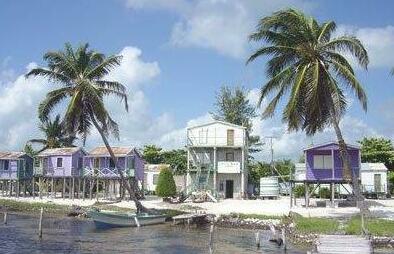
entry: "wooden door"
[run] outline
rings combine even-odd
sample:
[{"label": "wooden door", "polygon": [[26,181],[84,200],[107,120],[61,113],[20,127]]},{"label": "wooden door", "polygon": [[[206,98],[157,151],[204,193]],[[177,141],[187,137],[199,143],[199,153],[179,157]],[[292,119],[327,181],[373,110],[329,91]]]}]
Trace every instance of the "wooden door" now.
[{"label": "wooden door", "polygon": [[234,146],[234,130],[232,129],[228,129],[227,132],[227,145],[230,146]]},{"label": "wooden door", "polygon": [[381,179],[381,174],[374,174],[374,189],[376,193],[382,192]]},{"label": "wooden door", "polygon": [[233,198],[234,186],[234,181],[232,180],[226,180],[226,187],[225,194],[225,198]]}]

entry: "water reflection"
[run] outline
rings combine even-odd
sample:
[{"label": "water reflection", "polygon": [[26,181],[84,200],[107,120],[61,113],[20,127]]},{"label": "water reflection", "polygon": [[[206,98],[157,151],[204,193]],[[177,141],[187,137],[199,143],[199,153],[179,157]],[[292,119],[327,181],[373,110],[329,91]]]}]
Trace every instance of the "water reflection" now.
[{"label": "water reflection", "polygon": [[[96,230],[92,222],[88,220],[81,220],[70,218],[44,218],[43,227],[43,239],[39,241],[37,236],[38,218],[24,215],[9,215],[9,224],[0,226],[0,253],[43,253],[47,254],[56,253],[176,253],[209,253],[208,241],[209,235],[209,228],[200,228],[177,226],[173,226],[169,224],[137,228],[121,228],[105,230]],[[283,249],[268,241],[268,233],[263,233],[261,237],[267,239],[262,244],[260,250],[256,250],[254,243],[254,231],[220,228],[216,228],[214,236],[214,253],[283,253]],[[304,253],[307,251],[289,246],[287,253]]]}]

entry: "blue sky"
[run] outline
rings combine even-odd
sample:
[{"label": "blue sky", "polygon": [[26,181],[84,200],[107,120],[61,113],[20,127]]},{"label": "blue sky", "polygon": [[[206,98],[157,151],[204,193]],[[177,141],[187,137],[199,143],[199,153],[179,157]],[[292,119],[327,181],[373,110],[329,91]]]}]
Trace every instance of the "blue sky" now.
[{"label": "blue sky", "polygon": [[[39,136],[37,129],[36,106],[51,86],[42,79],[26,80],[22,77],[28,66],[43,65],[42,56],[46,51],[60,49],[65,42],[78,43],[89,42],[91,47],[107,54],[126,54],[124,66],[112,76],[122,81],[129,87],[132,110],[125,115],[116,102],[109,100],[110,107],[121,126],[121,140],[112,143],[123,145],[129,144],[140,146],[147,143],[154,143],[170,148],[183,146],[184,128],[189,125],[209,120],[209,113],[213,108],[215,93],[221,85],[242,85],[251,90],[250,99],[255,102],[258,88],[265,82],[263,59],[246,67],[245,60],[256,46],[249,44],[246,37],[252,30],[258,18],[283,8],[292,7],[301,9],[323,21],[335,20],[338,26],[338,33],[355,34],[367,45],[371,61],[368,72],[358,70],[358,76],[367,91],[369,98],[369,111],[364,114],[355,100],[343,122],[345,137],[352,143],[365,135],[384,135],[394,139],[394,77],[389,76],[390,67],[394,65],[394,1],[321,1],[287,0],[283,1],[253,0],[248,1],[234,0],[172,0],[54,1],[21,1],[0,1],[0,30],[2,34],[0,55],[0,149],[20,149],[27,139]],[[263,120],[255,119],[255,132],[263,136],[275,134],[278,138],[276,144],[276,155],[281,158],[295,158],[306,143],[324,141],[334,138],[333,133],[329,130],[311,139],[302,133],[287,133],[278,113],[273,119]],[[94,132],[87,146],[94,146],[99,140]]]}]

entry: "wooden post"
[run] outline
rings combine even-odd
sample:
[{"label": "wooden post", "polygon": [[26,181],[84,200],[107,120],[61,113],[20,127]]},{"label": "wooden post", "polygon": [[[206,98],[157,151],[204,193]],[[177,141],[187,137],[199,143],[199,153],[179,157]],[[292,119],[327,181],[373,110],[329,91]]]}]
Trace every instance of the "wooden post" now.
[{"label": "wooden post", "polygon": [[72,200],[74,200],[75,188],[75,179],[76,178],[72,177],[72,181],[71,196]]},{"label": "wooden post", "polygon": [[281,233],[281,235],[283,243],[282,242],[284,250],[286,251],[287,250],[286,239],[285,230],[286,229],[282,228]]},{"label": "wooden post", "polygon": [[16,182],[16,197],[19,198],[20,190],[20,183],[18,179]]},{"label": "wooden post", "polygon": [[305,188],[305,207],[308,208],[309,206],[309,184],[307,183],[304,184]]},{"label": "wooden post", "polygon": [[81,185],[81,180],[82,179],[78,178],[78,187],[77,198],[80,199]]},{"label": "wooden post", "polygon": [[92,198],[92,191],[93,187],[92,178],[89,179],[90,186],[88,187],[90,187],[90,191],[89,195],[90,201]]},{"label": "wooden post", "polygon": [[52,198],[56,198],[56,192],[54,184],[54,179],[52,176],[51,183],[51,194]]},{"label": "wooden post", "polygon": [[294,183],[290,182],[290,194],[289,192],[290,200],[290,208],[294,207],[293,206],[293,184]]},{"label": "wooden post", "polygon": [[83,201],[84,199],[85,201],[85,194],[86,182],[86,178],[83,178],[82,194]]},{"label": "wooden post", "polygon": [[35,179],[36,178],[32,177],[32,192],[33,200],[35,197]]},{"label": "wooden post", "polygon": [[213,238],[214,230],[214,226],[212,223],[210,227],[209,243],[209,247],[210,253],[213,253]]},{"label": "wooden post", "polygon": [[137,226],[138,227],[140,227],[140,224],[138,220],[137,216],[135,216],[134,219]]},{"label": "wooden post", "polygon": [[9,186],[9,197],[13,196],[12,195],[12,182],[10,179],[9,184],[8,188]]},{"label": "wooden post", "polygon": [[6,226],[7,222],[7,211],[4,212],[4,217],[3,221]]},{"label": "wooden post", "polygon": [[39,177],[39,198],[42,199],[42,179],[43,178]]},{"label": "wooden post", "polygon": [[62,198],[65,199],[66,184],[66,179],[64,176],[63,180],[62,193]]},{"label": "wooden post", "polygon": [[23,180],[22,183],[22,196],[25,197],[26,195],[26,180]]},{"label": "wooden post", "polygon": [[257,250],[258,249],[260,248],[260,233],[258,230],[255,234],[255,238]]},{"label": "wooden post", "polygon": [[96,182],[96,198],[97,202],[99,198],[98,194],[99,196],[99,180],[97,177]]},{"label": "wooden post", "polygon": [[334,195],[335,195],[334,183],[330,183],[331,197],[330,196],[331,206],[334,207],[334,197],[335,199]]},{"label": "wooden post", "polygon": [[38,236],[41,240],[42,236],[42,227],[43,211],[43,207],[41,207],[40,212],[39,222],[38,231]]}]

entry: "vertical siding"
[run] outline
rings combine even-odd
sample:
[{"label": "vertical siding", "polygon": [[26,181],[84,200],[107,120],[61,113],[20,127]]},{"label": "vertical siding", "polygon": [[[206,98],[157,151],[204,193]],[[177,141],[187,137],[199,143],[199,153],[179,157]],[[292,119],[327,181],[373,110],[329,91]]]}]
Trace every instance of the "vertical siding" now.
[{"label": "vertical siding", "polygon": [[[332,179],[332,169],[317,169],[313,167],[313,155],[331,155],[331,149],[334,149],[334,179],[339,180],[343,178],[343,167],[342,162],[339,151],[337,145],[330,145],[326,147],[320,147],[317,149],[311,149],[306,151],[306,180],[317,180]],[[351,167],[354,174],[358,176],[360,168],[359,155],[360,151],[357,149],[350,149],[348,150],[350,161]]]}]

